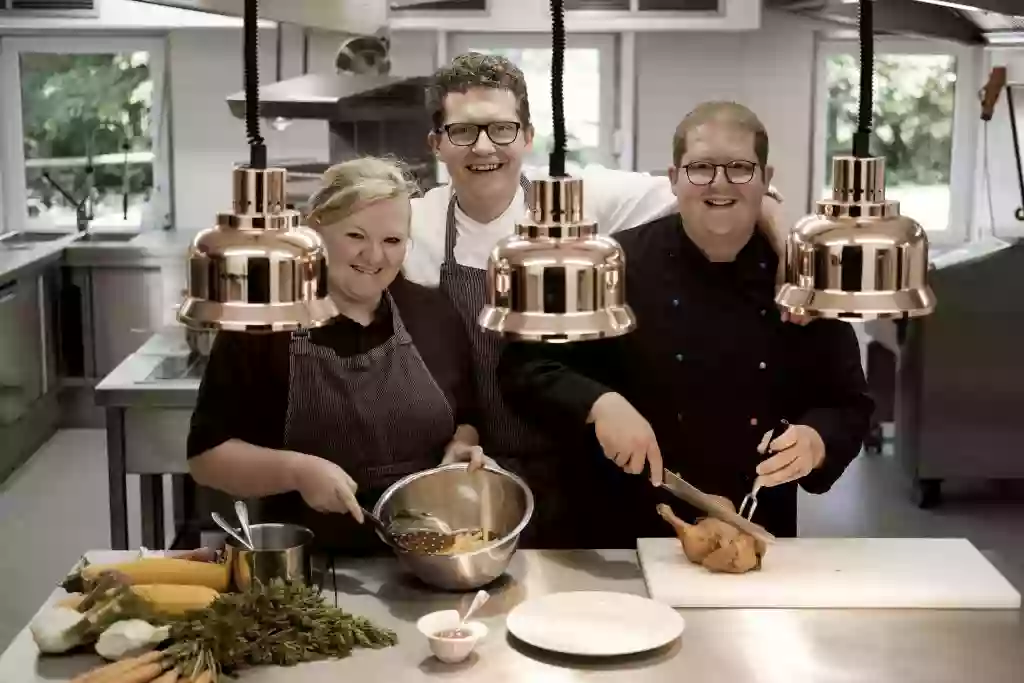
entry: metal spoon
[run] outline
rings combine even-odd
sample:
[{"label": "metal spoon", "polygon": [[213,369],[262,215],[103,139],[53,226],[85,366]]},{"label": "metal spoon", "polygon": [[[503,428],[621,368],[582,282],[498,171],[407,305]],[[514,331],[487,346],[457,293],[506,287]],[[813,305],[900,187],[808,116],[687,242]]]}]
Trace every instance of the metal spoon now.
[{"label": "metal spoon", "polygon": [[397,530],[393,520],[390,525],[386,525],[377,517],[365,507],[361,507],[364,518],[368,520],[382,536],[385,541],[396,548],[402,550],[422,551],[426,549],[442,550],[452,544],[455,540],[449,535],[442,534],[432,530],[421,527],[415,530],[405,529]]},{"label": "metal spoon", "polygon": [[249,521],[249,517],[247,507],[244,501],[240,500],[236,500],[234,505],[236,514],[238,518],[244,535],[247,540],[247,545],[250,549],[254,549],[254,544],[252,538],[252,533]]},{"label": "metal spoon", "polygon": [[490,596],[486,589],[478,591],[470,605],[462,617],[459,626],[460,628],[466,625],[472,615],[488,601]]},{"label": "metal spoon", "polygon": [[227,533],[242,545],[250,550],[254,549],[252,545],[248,542],[232,528],[228,524],[221,515],[215,511],[210,513],[213,520],[221,529]]},{"label": "metal spoon", "polygon": [[412,510],[401,510],[392,517],[389,525],[390,533],[396,535],[413,531],[432,531],[442,535],[450,535],[454,533],[450,525],[431,513]]}]

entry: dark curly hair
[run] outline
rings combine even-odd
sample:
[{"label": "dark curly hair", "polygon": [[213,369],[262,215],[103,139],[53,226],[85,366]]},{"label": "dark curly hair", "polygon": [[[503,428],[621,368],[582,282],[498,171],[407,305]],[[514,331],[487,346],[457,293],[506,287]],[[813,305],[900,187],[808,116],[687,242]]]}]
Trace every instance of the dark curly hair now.
[{"label": "dark curly hair", "polygon": [[518,116],[522,125],[528,128],[531,124],[530,110],[526,82],[523,72],[512,62],[503,56],[470,52],[455,57],[450,64],[439,69],[435,72],[426,94],[427,105],[430,111],[434,130],[438,130],[445,124],[445,113],[444,106],[446,97],[449,93],[456,92],[464,93],[473,88],[484,87],[507,89],[513,93],[516,99]]}]

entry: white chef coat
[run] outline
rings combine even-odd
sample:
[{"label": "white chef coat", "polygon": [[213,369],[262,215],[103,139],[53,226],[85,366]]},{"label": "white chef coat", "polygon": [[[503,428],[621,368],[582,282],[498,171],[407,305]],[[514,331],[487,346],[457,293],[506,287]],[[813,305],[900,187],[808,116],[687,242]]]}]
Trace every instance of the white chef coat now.
[{"label": "white chef coat", "polygon": [[[610,169],[596,165],[588,165],[572,176],[584,179],[584,214],[586,218],[597,222],[600,234],[609,234],[641,225],[672,213],[678,207],[668,177]],[[438,286],[445,249],[445,232],[448,206],[452,191],[451,185],[447,184],[431,189],[423,197],[412,199],[411,239],[404,264],[404,275],[412,281],[427,286]],[[484,224],[472,219],[456,205],[455,214],[458,237],[454,252],[457,263],[474,268],[486,269],[490,252],[498,241],[515,233],[515,223],[525,215],[525,201],[522,188],[517,186],[516,194],[506,211],[490,223]],[[527,177],[546,177],[546,169],[523,169]]]}]

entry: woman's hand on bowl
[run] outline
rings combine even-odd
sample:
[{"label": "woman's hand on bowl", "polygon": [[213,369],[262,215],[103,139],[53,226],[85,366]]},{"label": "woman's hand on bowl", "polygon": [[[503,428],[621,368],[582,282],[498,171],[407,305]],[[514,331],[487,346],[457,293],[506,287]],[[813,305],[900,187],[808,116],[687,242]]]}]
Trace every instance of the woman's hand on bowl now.
[{"label": "woman's hand on bowl", "polygon": [[327,513],[350,513],[358,523],[364,522],[361,507],[356,497],[357,484],[340,466],[325,459],[312,455],[296,453],[292,465],[292,473],[295,490],[299,492],[306,504],[318,512]]},{"label": "woman's hand on bowl", "polygon": [[468,444],[458,440],[454,440],[447,445],[442,463],[444,465],[456,463],[468,462],[470,472],[480,469],[486,465],[498,468],[498,464],[491,458],[485,455],[483,450],[480,446]]}]

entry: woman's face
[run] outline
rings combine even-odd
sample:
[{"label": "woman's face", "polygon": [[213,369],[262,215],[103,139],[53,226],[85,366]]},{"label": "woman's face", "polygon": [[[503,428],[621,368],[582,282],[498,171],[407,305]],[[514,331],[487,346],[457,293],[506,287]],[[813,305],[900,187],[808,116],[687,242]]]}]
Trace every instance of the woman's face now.
[{"label": "woman's face", "polygon": [[330,288],[353,301],[375,302],[396,277],[405,259],[410,226],[410,199],[404,196],[358,205],[354,212],[342,220],[325,226],[320,231],[328,251]]}]

